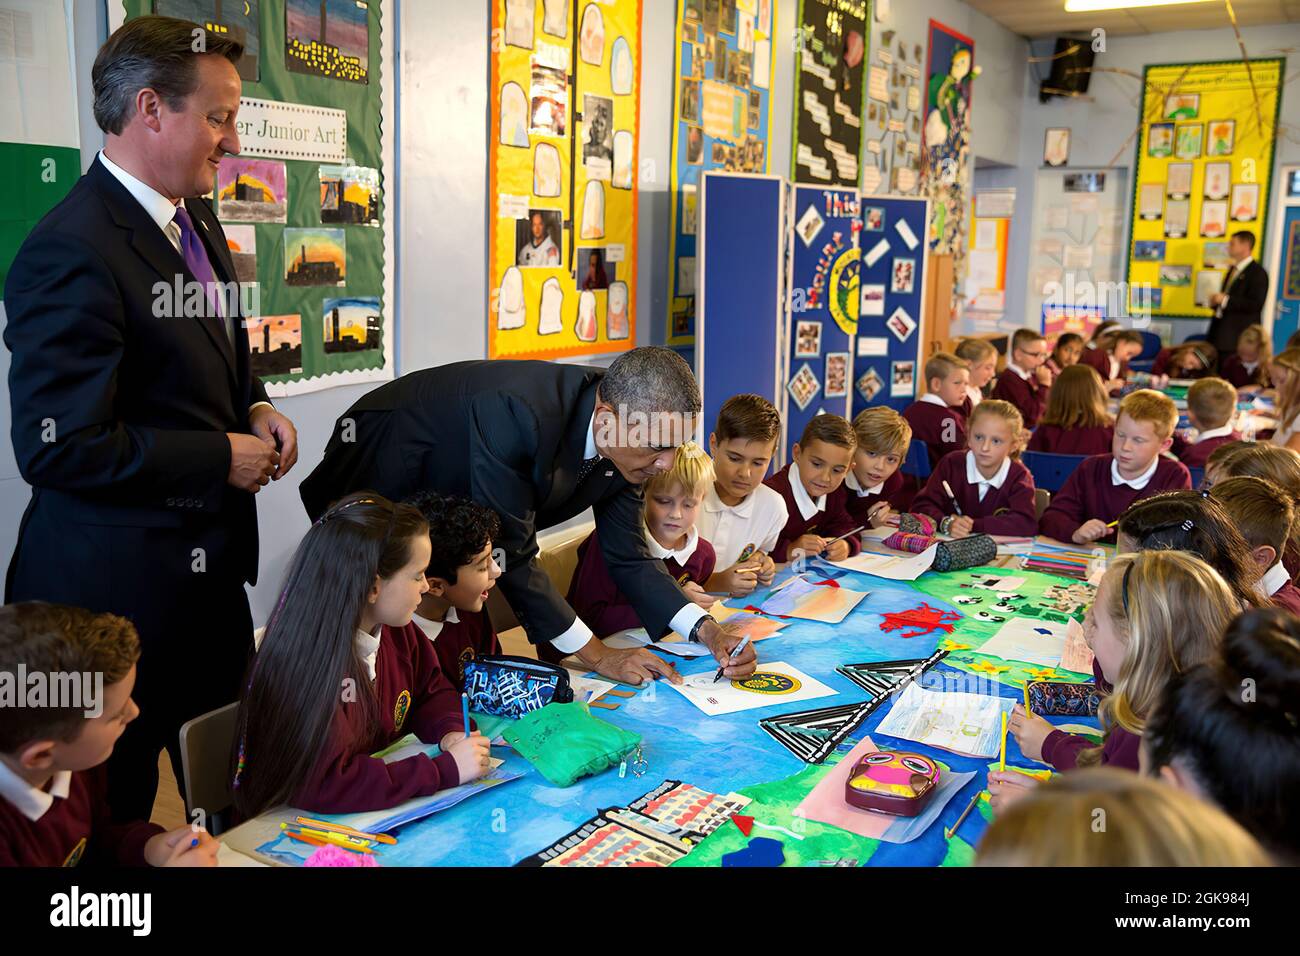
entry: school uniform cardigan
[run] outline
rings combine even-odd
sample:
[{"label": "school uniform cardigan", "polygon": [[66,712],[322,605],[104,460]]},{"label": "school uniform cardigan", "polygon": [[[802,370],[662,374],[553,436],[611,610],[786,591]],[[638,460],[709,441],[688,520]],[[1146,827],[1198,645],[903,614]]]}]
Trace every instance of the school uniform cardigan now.
[{"label": "school uniform cardigan", "polygon": [[[597,637],[604,637],[626,629],[643,627],[643,623],[627,596],[619,591],[608,570],[596,530],[579,546],[576,566],[566,600]],[[712,545],[692,529],[694,548],[682,561],[678,552],[660,558],[670,575],[680,586],[688,580],[704,586],[716,567],[716,556]],[[652,635],[655,640],[663,633]]]},{"label": "school uniform cardigan", "polygon": [[[1077,767],[1079,757],[1082,752],[1095,746],[1088,738],[1067,733],[1060,730],[1053,730],[1044,740],[1042,747],[1043,760],[1059,771],[1067,771]],[[1139,752],[1141,737],[1115,725],[1107,732],[1102,742],[1101,764],[1139,772]],[[1094,660],[1093,671],[1097,686],[1106,695],[1113,690],[1103,677],[1098,664]]]},{"label": "school uniform cardigan", "polygon": [[[354,703],[340,702],[332,728],[311,773],[291,801],[294,806],[315,812],[339,813],[387,809],[415,797],[426,796],[459,785],[459,772],[452,754],[444,752],[432,758],[421,753],[389,764],[371,755],[411,732],[426,744],[438,744],[448,732],[464,730],[460,696],[443,673],[432,643],[413,621],[400,628],[383,627],[375,660],[372,687],[378,703],[378,725],[359,729],[352,724],[363,711]],[[256,773],[256,755],[250,755],[247,773]],[[347,743],[359,736],[359,744]]]},{"label": "school uniform cardigan", "polygon": [[442,622],[428,620],[417,616],[413,620],[431,642],[443,674],[458,692],[463,691],[465,666],[477,657],[501,654],[499,642],[486,608],[476,613],[451,607]]},{"label": "school uniform cardigan", "polygon": [[1256,362],[1254,369],[1248,369],[1238,354],[1234,352],[1223,358],[1221,363],[1220,376],[1237,388],[1253,385],[1258,385],[1262,383],[1263,362]]},{"label": "school uniform cardigan", "polygon": [[955,452],[945,457],[931,475],[925,487],[913,502],[911,511],[939,519],[955,513],[952,502],[943,486],[943,481],[947,481],[964,515],[973,518],[973,532],[1014,536],[1032,536],[1036,531],[1035,492],[1032,476],[1021,463],[1007,459],[1008,471],[1000,487],[989,487],[982,501],[979,497],[979,484],[968,481],[968,452]]},{"label": "school uniform cardigan", "polygon": [[1209,457],[1214,450],[1224,444],[1241,440],[1241,433],[1234,429],[1225,434],[1202,439],[1185,447],[1178,457],[1183,464],[1189,468],[1205,468]]},{"label": "school uniform cardigan", "polygon": [[1113,437],[1113,425],[1103,425],[1084,427],[1068,428],[1058,425],[1040,423],[1035,430],[1028,446],[1028,450],[1057,454],[1078,455],[1092,455],[1109,453],[1112,449]]},{"label": "school uniform cardigan", "polygon": [[114,824],[108,809],[106,765],[102,764],[88,770],[55,775],[45,792],[53,796],[52,804],[34,821],[7,799],[0,797],[0,866],[30,866],[51,867],[74,866],[84,861],[87,865],[124,866],[147,866],[144,854],[145,844],[154,836],[164,832],[162,827],[144,820]]},{"label": "school uniform cardigan", "polygon": [[[788,551],[791,544],[805,533],[812,533],[826,539],[835,538],[848,533],[864,522],[854,520],[847,508],[848,492],[843,483],[833,491],[825,496],[824,508],[813,512],[808,518],[804,518],[800,510],[791,485],[791,469],[798,467],[793,465],[779,471],[765,480],[764,484],[781,494],[786,504],[789,517],[779,536],[777,544],[771,555],[774,561],[783,562],[789,560]],[[848,545],[850,555],[857,555],[861,549],[861,541],[856,533],[844,539]]]},{"label": "school uniform cardigan", "polygon": [[913,439],[922,441],[927,447],[932,470],[945,455],[966,449],[967,440],[966,419],[958,407],[952,407],[922,399],[910,404],[903,413],[903,418],[911,425]]},{"label": "school uniform cardigan", "polygon": [[869,513],[872,507],[882,500],[889,501],[904,488],[905,480],[900,472],[896,471],[881,483],[878,491],[859,494],[859,487],[855,478],[851,473],[846,478],[845,484],[846,494],[845,501],[846,509],[853,520],[851,527],[870,526]]},{"label": "school uniform cardigan", "polygon": [[[1154,471],[1143,488],[1139,490],[1128,484],[1113,484],[1111,471],[1113,455],[1105,454],[1087,458],[1078,466],[1052,500],[1039,522],[1039,530],[1044,535],[1065,542],[1071,542],[1074,532],[1088,520],[1097,519],[1106,522],[1117,520],[1134,502],[1165,491],[1191,489],[1189,472],[1182,463],[1160,456]],[[1112,528],[1102,540],[1112,540],[1116,533]]]},{"label": "school uniform cardigan", "polygon": [[1026,427],[1033,428],[1045,410],[1049,388],[1039,383],[1032,372],[1027,380],[1023,378],[1012,368],[1007,367],[999,376],[991,398],[1008,401],[1020,411]]}]

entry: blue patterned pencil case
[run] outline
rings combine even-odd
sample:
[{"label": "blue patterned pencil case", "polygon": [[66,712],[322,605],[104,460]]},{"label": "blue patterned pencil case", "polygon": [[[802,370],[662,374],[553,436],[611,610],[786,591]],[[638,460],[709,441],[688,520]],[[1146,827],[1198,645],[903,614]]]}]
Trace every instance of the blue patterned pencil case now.
[{"label": "blue patterned pencil case", "polygon": [[466,663],[464,689],[469,699],[469,707],[473,712],[517,719],[523,715],[540,709],[550,703],[570,703],[574,698],[568,671],[562,667],[523,657],[502,655],[480,657]]}]

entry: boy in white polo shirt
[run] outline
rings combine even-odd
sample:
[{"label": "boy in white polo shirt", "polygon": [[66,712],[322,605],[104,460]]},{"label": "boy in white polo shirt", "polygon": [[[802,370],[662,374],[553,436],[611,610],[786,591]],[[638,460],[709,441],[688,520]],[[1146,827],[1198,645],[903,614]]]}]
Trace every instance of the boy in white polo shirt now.
[{"label": "boy in white polo shirt", "polygon": [[706,583],[706,591],[741,596],[751,593],[757,586],[771,584],[776,568],[770,553],[788,519],[787,507],[780,494],[762,484],[780,437],[781,423],[777,410],[769,401],[755,394],[744,394],[731,397],[720,409],[716,425],[708,440],[716,477],[705,496],[697,521],[700,535],[714,546],[718,568]]}]

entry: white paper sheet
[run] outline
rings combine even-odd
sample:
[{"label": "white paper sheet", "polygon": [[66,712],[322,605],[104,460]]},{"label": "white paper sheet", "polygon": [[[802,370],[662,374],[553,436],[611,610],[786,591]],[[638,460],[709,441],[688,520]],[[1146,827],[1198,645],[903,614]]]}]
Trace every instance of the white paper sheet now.
[{"label": "white paper sheet", "polygon": [[[682,685],[666,684],[681,694],[707,715],[716,716],[748,710],[792,703],[834,695],[834,690],[800,671],[792,665],[782,662],[763,663],[752,676],[734,682],[725,677],[714,683],[716,671],[712,670],[689,676]],[[745,685],[752,685],[753,689],[745,689]]]},{"label": "white paper sheet", "polygon": [[635,628],[618,632],[603,639],[607,647],[618,649],[645,647],[662,651],[676,656],[689,658],[707,656],[712,654],[705,645],[680,640],[672,641],[663,640],[651,642],[645,628]]},{"label": "white paper sheet", "polygon": [[1049,621],[1017,617],[1006,621],[994,636],[978,649],[978,653],[1000,658],[1004,660],[1024,662],[1052,668],[1060,666],[1066,643],[1067,625]]},{"label": "white paper sheet", "polygon": [[989,758],[998,755],[1001,743],[1001,712],[1010,712],[1015,703],[1012,699],[973,694],[928,691],[913,683],[907,686],[875,731],[876,736],[886,735],[917,742],[964,755]]},{"label": "white paper sheet", "polygon": [[[829,562],[837,567],[857,571],[892,580],[908,581],[915,580],[932,566],[937,550],[937,545],[933,545],[918,554],[897,553],[888,555],[861,553],[841,561]],[[888,529],[891,534],[894,529]]]}]

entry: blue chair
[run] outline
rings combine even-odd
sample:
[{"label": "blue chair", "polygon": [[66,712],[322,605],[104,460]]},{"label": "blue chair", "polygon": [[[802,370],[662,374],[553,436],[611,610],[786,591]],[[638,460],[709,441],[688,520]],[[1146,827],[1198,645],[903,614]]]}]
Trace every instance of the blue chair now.
[{"label": "blue chair", "polygon": [[1185,343],[1197,341],[1208,341],[1208,335],[1201,333],[1194,333],[1186,336],[1183,341]]},{"label": "blue chair", "polygon": [[1054,494],[1059,491],[1069,477],[1083,460],[1090,456],[1060,454],[1030,451],[1025,451],[1020,459],[1034,478],[1035,487]]},{"label": "blue chair", "polygon": [[928,448],[925,443],[917,439],[912,439],[905,458],[899,470],[902,474],[915,477],[919,482],[923,482],[931,476],[932,469],[930,463]]},{"label": "blue chair", "polygon": [[1191,482],[1191,486],[1193,490],[1199,490],[1205,477],[1205,470],[1202,468],[1189,467]]},{"label": "blue chair", "polygon": [[1160,336],[1155,333],[1143,330],[1139,330],[1143,340],[1143,348],[1141,353],[1137,356],[1137,360],[1142,361],[1151,361],[1157,356],[1163,346]]}]

